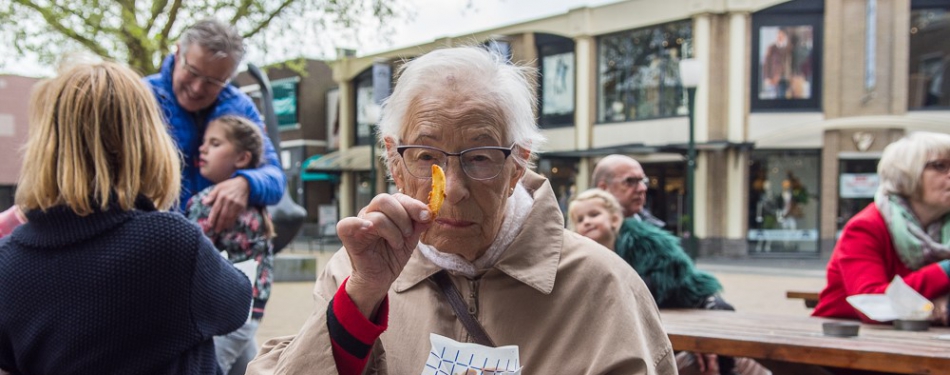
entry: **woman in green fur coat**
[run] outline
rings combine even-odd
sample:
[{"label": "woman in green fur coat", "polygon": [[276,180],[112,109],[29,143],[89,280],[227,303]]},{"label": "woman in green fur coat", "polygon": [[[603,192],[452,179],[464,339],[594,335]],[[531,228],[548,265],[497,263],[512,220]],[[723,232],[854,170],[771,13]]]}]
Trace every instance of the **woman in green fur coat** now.
[{"label": "woman in green fur coat", "polygon": [[721,285],[712,275],[696,269],[692,261],[681,247],[679,239],[666,231],[633,218],[623,220],[620,205],[612,195],[602,189],[590,189],[580,194],[569,204],[569,216],[573,230],[600,243],[609,249],[613,250],[637,271],[650,290],[659,308],[699,308],[733,310],[732,306],[718,298],[718,294],[722,289]]},{"label": "woman in green fur coat", "polygon": [[614,249],[623,259],[635,269],[650,289],[659,308],[707,308],[733,310],[733,308],[719,298],[718,293],[722,290],[722,286],[715,277],[696,268],[690,258],[681,247],[679,238],[662,229],[635,219],[631,218],[625,220],[619,230]]},{"label": "woman in green fur coat", "polygon": [[[569,206],[568,213],[571,229],[614,251],[636,270],[652,294],[659,308],[692,308],[722,310],[735,310],[719,296],[722,286],[713,276],[696,268],[690,258],[681,248],[679,238],[660,228],[633,218],[623,220],[621,207],[614,196],[600,188],[583,191],[573,199]],[[736,367],[735,358],[707,355],[684,356],[686,363],[681,363],[681,372],[689,366],[688,362],[695,360],[701,373],[733,374]],[[760,367],[756,363],[748,373],[768,373],[767,371],[757,372]],[[714,368],[709,362],[716,362]]]}]

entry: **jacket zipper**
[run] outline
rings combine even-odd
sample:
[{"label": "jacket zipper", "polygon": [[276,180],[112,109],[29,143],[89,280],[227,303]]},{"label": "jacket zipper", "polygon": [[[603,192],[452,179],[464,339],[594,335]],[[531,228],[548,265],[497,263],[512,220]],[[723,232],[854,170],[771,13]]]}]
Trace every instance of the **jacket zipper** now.
[{"label": "jacket zipper", "polygon": [[[478,294],[479,280],[474,280],[468,279],[469,287],[469,295],[468,312],[471,316],[477,320],[478,314]],[[466,331],[467,342],[474,343],[474,337]]]}]

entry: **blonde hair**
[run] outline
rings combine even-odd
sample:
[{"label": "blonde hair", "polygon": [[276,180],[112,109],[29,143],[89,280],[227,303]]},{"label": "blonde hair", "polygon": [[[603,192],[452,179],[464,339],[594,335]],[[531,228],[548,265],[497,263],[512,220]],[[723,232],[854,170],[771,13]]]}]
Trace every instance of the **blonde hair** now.
[{"label": "blonde hair", "polygon": [[81,62],[72,65],[56,77],[41,83],[33,93],[30,104],[30,127],[21,176],[16,195],[16,203],[24,212],[36,209],[45,210],[56,205],[65,205],[77,214],[84,216],[93,212],[96,207],[105,211],[113,200],[123,210],[132,210],[137,197],[141,195],[152,201],[158,209],[166,210],[175,204],[179,194],[181,174],[179,153],[167,131],[153,94],[137,74],[128,68],[113,62]]},{"label": "blonde hair", "polygon": [[[249,152],[251,157],[247,168],[256,168],[263,164],[264,144],[262,133],[260,128],[250,120],[243,117],[232,115],[226,115],[212,120],[222,125],[226,137],[235,147],[238,152]],[[270,217],[264,208],[263,213],[263,227],[265,237],[270,238],[276,237],[274,225]]]},{"label": "blonde hair", "polygon": [[569,204],[568,209],[568,215],[570,222],[570,229],[575,229],[575,224],[571,214],[574,210],[578,202],[590,200],[599,199],[609,214],[623,218],[623,210],[618,200],[611,193],[599,188],[592,188],[582,192],[573,198]]},{"label": "blonde hair", "polygon": [[924,132],[915,132],[900,139],[885,147],[877,171],[881,180],[879,189],[886,194],[895,194],[908,198],[917,198],[921,193],[921,178],[926,165],[930,161],[936,158],[950,157],[950,135],[942,133]]}]

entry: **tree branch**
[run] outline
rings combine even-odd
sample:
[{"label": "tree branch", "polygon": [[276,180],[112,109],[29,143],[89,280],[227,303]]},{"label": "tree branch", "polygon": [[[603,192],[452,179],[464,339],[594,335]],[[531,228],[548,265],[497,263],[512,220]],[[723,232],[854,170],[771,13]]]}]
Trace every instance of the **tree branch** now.
[{"label": "tree branch", "polygon": [[268,26],[271,21],[278,15],[288,6],[292,4],[295,0],[284,0],[282,4],[269,15],[260,23],[250,31],[243,35],[244,38],[248,38],[252,36],[264,28]]},{"label": "tree branch", "polygon": [[239,6],[235,10],[235,14],[230,21],[231,24],[234,25],[241,19],[248,15],[248,11],[253,0],[242,0]]},{"label": "tree branch", "polygon": [[182,0],[174,0],[171,8],[168,13],[168,19],[165,26],[161,32],[161,34],[157,37],[159,45],[159,50],[164,52],[168,50],[168,43],[169,35],[174,24],[176,20],[182,5]]},{"label": "tree branch", "polygon": [[154,26],[154,23],[156,19],[161,12],[168,4],[167,0],[154,0],[152,4],[150,16],[145,28],[146,33],[150,32]]},{"label": "tree branch", "polygon": [[54,14],[50,9],[41,7],[31,1],[25,0],[14,0],[14,2],[21,5],[34,10],[41,15],[48,25],[61,34],[80,43],[84,47],[101,56],[112,59],[112,55],[104,48],[99,44],[92,40],[61,24],[60,20],[66,17],[60,14]]}]

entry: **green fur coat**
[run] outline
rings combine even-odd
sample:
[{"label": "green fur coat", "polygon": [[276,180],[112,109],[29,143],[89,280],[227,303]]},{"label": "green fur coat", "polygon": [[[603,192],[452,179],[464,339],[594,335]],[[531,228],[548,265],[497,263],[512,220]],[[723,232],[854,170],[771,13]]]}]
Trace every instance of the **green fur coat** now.
[{"label": "green fur coat", "polygon": [[681,247],[679,238],[664,230],[643,222],[631,218],[625,220],[620,229],[615,247],[618,254],[637,271],[648,287],[659,308],[693,308],[700,307],[707,297],[714,295],[722,290],[720,283],[712,275],[696,269],[692,261]]}]

